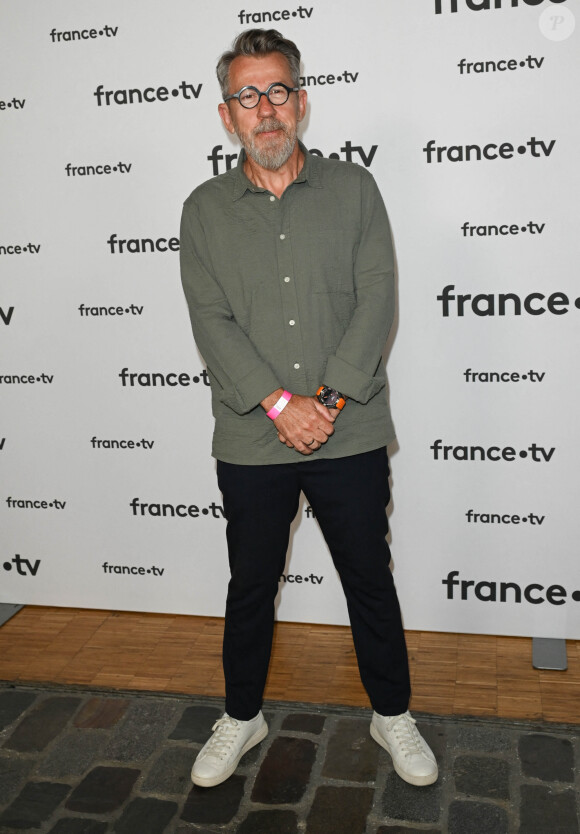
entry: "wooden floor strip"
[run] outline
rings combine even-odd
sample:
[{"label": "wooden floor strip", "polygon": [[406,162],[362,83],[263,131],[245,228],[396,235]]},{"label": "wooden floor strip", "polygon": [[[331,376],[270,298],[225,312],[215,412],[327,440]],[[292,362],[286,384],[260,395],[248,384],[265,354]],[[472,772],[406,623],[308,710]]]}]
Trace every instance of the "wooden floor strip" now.
[{"label": "wooden floor strip", "polygon": [[[18,683],[39,682],[185,694],[224,696],[224,684],[220,658],[223,620],[216,618],[26,606],[0,629],[0,680]],[[505,717],[569,723],[580,723],[580,641],[567,641],[568,670],[564,672],[534,670],[532,663],[532,640],[523,638],[424,632],[406,632],[413,690],[411,709],[437,714]],[[360,681],[350,629],[342,627],[277,622],[265,697],[277,700],[368,706],[368,699]]]}]

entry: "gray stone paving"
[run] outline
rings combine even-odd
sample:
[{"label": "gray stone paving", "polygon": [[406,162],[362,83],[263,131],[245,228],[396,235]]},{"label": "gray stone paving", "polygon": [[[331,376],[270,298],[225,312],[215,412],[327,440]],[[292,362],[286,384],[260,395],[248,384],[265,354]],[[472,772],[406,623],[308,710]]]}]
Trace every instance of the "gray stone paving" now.
[{"label": "gray stone paving", "polygon": [[0,684],[0,834],[219,834],[488,834],[580,834],[580,726],[418,715],[418,724],[437,756],[441,775],[437,783],[424,789],[407,785],[394,773],[389,755],[369,738],[369,710],[267,702],[264,711],[271,730],[267,738],[245,756],[232,779],[213,789],[193,788],[189,776],[192,762],[223,708],[220,699]]}]

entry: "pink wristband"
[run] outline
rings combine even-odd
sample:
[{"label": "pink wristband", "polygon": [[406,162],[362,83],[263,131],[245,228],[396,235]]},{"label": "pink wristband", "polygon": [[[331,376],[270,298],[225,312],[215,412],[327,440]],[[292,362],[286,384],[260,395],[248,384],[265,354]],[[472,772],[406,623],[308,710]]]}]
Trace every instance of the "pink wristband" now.
[{"label": "pink wristband", "polygon": [[284,390],[283,394],[275,404],[266,414],[266,416],[273,420],[275,420],[283,410],[291,399],[292,395],[289,391]]}]

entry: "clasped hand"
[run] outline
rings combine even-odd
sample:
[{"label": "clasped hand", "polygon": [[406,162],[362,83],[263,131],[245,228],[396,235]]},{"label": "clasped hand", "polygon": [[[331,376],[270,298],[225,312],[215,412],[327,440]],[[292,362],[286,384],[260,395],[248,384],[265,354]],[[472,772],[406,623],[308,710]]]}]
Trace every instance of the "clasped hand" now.
[{"label": "clasped hand", "polygon": [[287,405],[274,421],[279,440],[290,448],[294,448],[303,455],[309,455],[321,447],[334,432],[333,424],[339,412],[337,409],[329,409],[322,405],[316,398],[293,394]]}]

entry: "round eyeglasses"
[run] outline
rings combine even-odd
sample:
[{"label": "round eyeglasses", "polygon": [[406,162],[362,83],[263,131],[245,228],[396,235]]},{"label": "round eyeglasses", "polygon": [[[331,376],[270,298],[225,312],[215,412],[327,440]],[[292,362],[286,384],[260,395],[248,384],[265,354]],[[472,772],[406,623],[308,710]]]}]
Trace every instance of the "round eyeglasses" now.
[{"label": "round eyeglasses", "polygon": [[255,86],[246,86],[240,89],[237,93],[224,97],[224,103],[232,99],[237,99],[242,106],[247,109],[255,108],[258,104],[262,96],[265,96],[272,105],[279,106],[286,103],[291,92],[298,92],[300,87],[290,87],[280,82],[274,82],[264,91],[259,91]]}]

